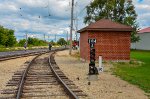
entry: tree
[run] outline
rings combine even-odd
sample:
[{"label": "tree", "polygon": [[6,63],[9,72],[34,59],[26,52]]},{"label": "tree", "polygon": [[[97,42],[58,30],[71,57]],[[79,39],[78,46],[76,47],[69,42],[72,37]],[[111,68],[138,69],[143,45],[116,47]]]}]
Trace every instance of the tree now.
[{"label": "tree", "polygon": [[51,41],[50,43],[53,45],[57,45],[57,43],[52,40]]},{"label": "tree", "polygon": [[17,42],[15,37],[14,34],[14,30],[9,29],[5,28],[2,26],[0,26],[0,45],[2,45],[8,47],[9,46],[10,47],[14,46]]},{"label": "tree", "polygon": [[[48,44],[48,42],[43,41],[45,40],[36,39],[38,38],[33,38],[29,37],[27,41],[29,47],[30,46],[47,46]],[[26,39],[23,39],[19,41],[18,45],[20,46],[24,46],[24,45],[26,41]]]},{"label": "tree", "polygon": [[23,47],[26,41],[26,39],[23,39],[19,40],[19,41],[18,45]]},{"label": "tree", "polygon": [[17,42],[15,37],[14,34],[14,30],[8,30],[8,33],[7,38],[8,38],[5,45],[10,47],[14,46]]},{"label": "tree", "polygon": [[136,35],[137,31],[138,31],[139,27],[136,20],[137,18],[137,16],[134,5],[132,4],[132,0],[94,0],[94,1],[90,3],[90,5],[86,7],[87,13],[86,17],[84,18],[84,22],[85,24],[89,24],[93,22],[97,21],[103,18],[113,20],[111,21],[122,23],[120,24],[124,24],[132,27],[134,30],[131,34],[131,41],[133,42],[137,42],[139,40],[139,36]]},{"label": "tree", "polygon": [[63,45],[67,44],[67,43],[64,38],[60,38],[57,42],[59,45]]}]

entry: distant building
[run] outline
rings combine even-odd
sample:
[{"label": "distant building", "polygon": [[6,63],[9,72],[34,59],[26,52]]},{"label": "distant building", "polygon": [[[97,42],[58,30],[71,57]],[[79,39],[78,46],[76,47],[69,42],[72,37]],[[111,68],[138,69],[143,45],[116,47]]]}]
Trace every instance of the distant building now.
[{"label": "distant building", "polygon": [[96,51],[96,58],[98,61],[98,58],[101,54],[104,60],[130,60],[130,39],[132,28],[129,26],[125,26],[127,25],[120,24],[116,22],[112,22],[111,20],[106,19],[102,19],[98,21],[94,23],[93,23],[86,27],[78,31],[79,34],[80,32],[80,55],[81,59],[88,60],[90,59],[90,47],[88,43],[88,39],[96,39],[95,49]]},{"label": "distant building", "polygon": [[135,43],[131,43],[131,49],[145,50],[150,50],[150,27],[146,27],[148,28],[145,28],[139,31],[137,34],[140,38],[140,41]]}]

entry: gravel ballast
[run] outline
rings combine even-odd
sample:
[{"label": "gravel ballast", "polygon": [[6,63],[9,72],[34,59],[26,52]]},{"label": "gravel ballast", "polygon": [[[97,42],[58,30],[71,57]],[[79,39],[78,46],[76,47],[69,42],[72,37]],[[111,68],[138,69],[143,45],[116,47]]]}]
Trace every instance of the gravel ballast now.
[{"label": "gravel ballast", "polygon": [[79,59],[71,56],[69,56],[69,52],[68,50],[64,50],[66,51],[57,52],[55,56],[56,63],[57,63],[60,68],[66,75],[70,79],[82,90],[88,95],[89,99],[148,99],[148,98],[145,94],[143,90],[142,90],[136,86],[128,83],[128,82],[122,80],[118,77],[115,77],[117,76],[111,74],[110,68],[112,65],[107,63],[104,67],[104,72],[99,74],[98,76],[98,80],[96,81],[90,81],[90,85],[88,85],[89,81],[87,78],[88,78],[88,64],[90,63],[81,61]]},{"label": "gravel ballast", "polygon": [[19,69],[23,68],[25,62],[30,61],[36,56],[31,56],[29,57],[20,58],[4,61],[0,62],[0,90],[2,90],[6,88],[6,83],[10,80],[14,73],[14,72],[19,71]]}]

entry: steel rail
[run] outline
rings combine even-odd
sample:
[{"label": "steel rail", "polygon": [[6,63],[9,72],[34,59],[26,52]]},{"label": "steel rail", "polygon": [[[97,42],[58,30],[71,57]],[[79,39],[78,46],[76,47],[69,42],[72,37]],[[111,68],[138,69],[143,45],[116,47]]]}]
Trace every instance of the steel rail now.
[{"label": "steel rail", "polygon": [[0,57],[0,61],[4,61],[13,59],[17,59],[18,58],[32,56],[36,55],[47,52],[49,51],[44,51],[42,52],[35,52],[26,54],[16,55],[3,57]]},{"label": "steel rail", "polygon": [[[24,86],[25,81],[28,71],[33,62],[34,62],[36,58],[45,53],[41,53],[38,55],[34,59],[32,59],[32,61],[29,64],[25,70],[21,79],[20,83],[19,88],[18,88],[17,95],[16,95],[16,99],[21,99],[21,96],[22,96],[23,86]],[[46,53],[46,52],[45,52]]]},{"label": "steel rail", "polygon": [[75,94],[74,93],[66,84],[56,72],[53,67],[51,61],[51,59],[52,55],[56,52],[52,53],[49,57],[49,64],[52,71],[59,81],[63,86],[67,92],[71,99],[79,99],[79,97]]},{"label": "steel rail", "polygon": [[[0,57],[0,61],[4,61],[8,60],[15,59],[23,57],[33,56],[36,55],[47,52],[51,52],[49,51],[43,51],[39,52],[34,52],[23,54],[18,55],[14,55],[8,56],[10,55]],[[56,51],[68,49],[66,48],[55,48],[50,51]]]},{"label": "steel rail", "polygon": [[55,51],[63,50],[65,49],[56,49],[54,50],[48,51],[40,53],[35,57],[34,57],[25,70],[20,81],[20,82],[16,96],[16,99],[21,99],[22,94],[23,90],[23,88],[27,74],[29,70],[29,69],[34,61],[35,61],[36,58],[43,54],[50,52],[54,52],[55,54]]}]

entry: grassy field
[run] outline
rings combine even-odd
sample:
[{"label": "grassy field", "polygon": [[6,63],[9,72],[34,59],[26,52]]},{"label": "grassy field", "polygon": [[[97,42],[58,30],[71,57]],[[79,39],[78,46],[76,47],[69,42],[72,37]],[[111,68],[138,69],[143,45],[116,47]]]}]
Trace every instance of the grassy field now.
[{"label": "grassy field", "polygon": [[113,71],[115,75],[119,76],[123,79],[133,84],[137,85],[142,89],[149,95],[150,93],[150,51],[131,51],[131,59],[130,63],[114,63],[114,66]]}]

